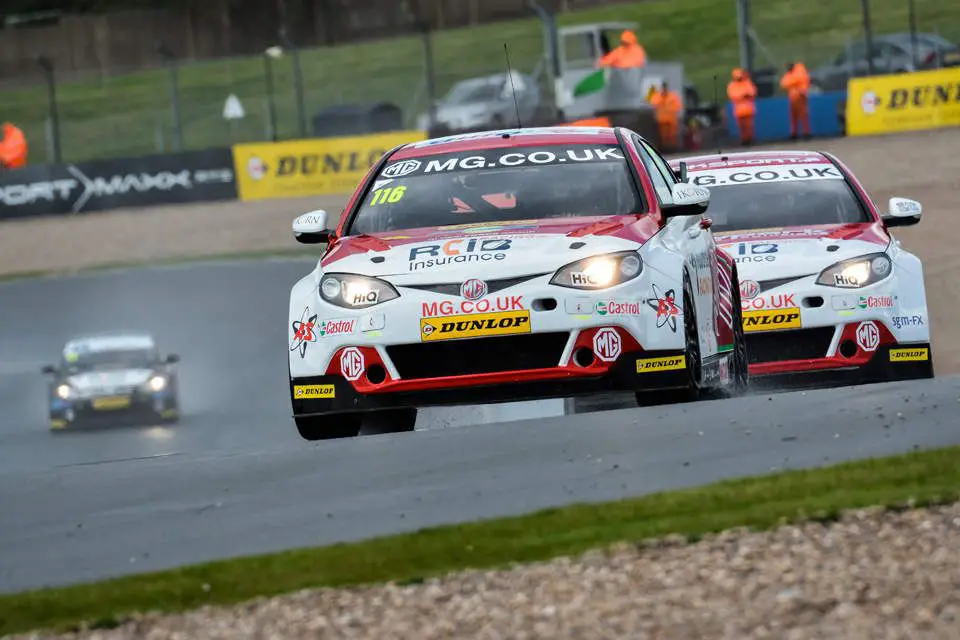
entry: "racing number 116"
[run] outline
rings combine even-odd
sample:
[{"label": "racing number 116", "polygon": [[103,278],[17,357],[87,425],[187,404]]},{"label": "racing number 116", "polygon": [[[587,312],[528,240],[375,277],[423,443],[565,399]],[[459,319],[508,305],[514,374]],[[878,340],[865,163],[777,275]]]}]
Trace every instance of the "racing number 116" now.
[{"label": "racing number 116", "polygon": [[373,194],[373,197],[370,202],[370,206],[372,206],[384,203],[396,203],[402,198],[405,192],[406,188],[404,185],[391,188],[383,188],[375,190]]}]

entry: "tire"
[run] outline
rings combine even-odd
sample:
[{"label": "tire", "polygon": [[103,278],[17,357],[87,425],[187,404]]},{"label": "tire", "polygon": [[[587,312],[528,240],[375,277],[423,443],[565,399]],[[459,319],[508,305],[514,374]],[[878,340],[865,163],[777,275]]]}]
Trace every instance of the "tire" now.
[{"label": "tire", "polygon": [[746,394],[749,389],[749,358],[743,325],[741,299],[739,287],[739,275],[734,265],[731,281],[733,306],[734,355],[733,375],[734,383],[730,392],[730,396],[738,396]]},{"label": "tire", "polygon": [[343,414],[331,414],[320,416],[298,417],[294,418],[299,434],[304,440],[313,441],[358,437],[362,425],[361,414],[345,413]]},{"label": "tire", "polygon": [[650,406],[662,404],[674,404],[695,401],[701,397],[701,362],[697,324],[696,311],[693,301],[692,287],[686,275],[683,282],[683,302],[686,368],[687,374],[687,384],[686,388],[637,392],[636,399],[638,406]]},{"label": "tire", "polygon": [[[160,417],[162,424],[174,424],[179,422],[181,413],[180,411],[179,396],[177,393],[170,402],[169,401],[167,406]],[[169,411],[173,411],[173,414],[168,414]]]}]

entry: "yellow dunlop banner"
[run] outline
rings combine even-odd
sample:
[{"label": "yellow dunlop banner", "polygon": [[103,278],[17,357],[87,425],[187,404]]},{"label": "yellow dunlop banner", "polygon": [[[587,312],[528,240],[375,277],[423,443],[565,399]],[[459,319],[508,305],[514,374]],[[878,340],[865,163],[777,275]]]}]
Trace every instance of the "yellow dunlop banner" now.
[{"label": "yellow dunlop banner", "polygon": [[237,144],[232,147],[239,196],[242,201],[289,197],[352,193],[369,169],[388,151],[397,145],[427,139],[424,131],[400,131],[356,137],[307,139],[270,143]]},{"label": "yellow dunlop banner", "polygon": [[939,128],[960,125],[960,67],[953,67],[948,69],[850,79],[849,83],[846,110],[846,133],[851,136],[880,134],[905,131]]}]

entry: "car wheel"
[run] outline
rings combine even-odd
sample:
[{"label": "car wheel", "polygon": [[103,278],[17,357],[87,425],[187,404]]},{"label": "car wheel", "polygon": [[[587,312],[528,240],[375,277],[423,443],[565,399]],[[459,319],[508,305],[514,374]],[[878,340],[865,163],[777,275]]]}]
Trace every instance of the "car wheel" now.
[{"label": "car wheel", "polygon": [[362,424],[361,415],[350,413],[330,414],[320,416],[298,417],[294,418],[300,436],[305,440],[312,441],[358,437]]},{"label": "car wheel", "polygon": [[738,275],[735,268],[731,285],[733,292],[732,312],[733,320],[734,344],[734,369],[733,373],[734,381],[731,395],[742,395],[746,393],[749,387],[749,359],[742,316],[742,309]]},{"label": "car wheel", "polygon": [[680,389],[663,390],[652,392],[646,391],[636,393],[636,401],[639,406],[649,406],[661,404],[671,404],[694,401],[701,397],[701,362],[697,324],[696,311],[694,306],[692,290],[689,279],[685,277],[683,284],[683,302],[686,368],[687,376],[687,387]]}]

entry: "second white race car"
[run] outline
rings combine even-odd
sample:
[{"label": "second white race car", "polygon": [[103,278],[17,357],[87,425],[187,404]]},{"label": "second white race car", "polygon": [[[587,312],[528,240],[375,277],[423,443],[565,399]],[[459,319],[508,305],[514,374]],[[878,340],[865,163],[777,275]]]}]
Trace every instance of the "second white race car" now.
[{"label": "second white race car", "polygon": [[828,153],[804,151],[758,151],[690,157],[673,161],[673,167],[691,183],[711,189],[711,201],[707,214],[712,220],[718,242],[734,258],[739,270],[744,329],[747,337],[750,374],[762,382],[823,384],[832,380],[850,383],[933,377],[933,359],[923,267],[919,257],[903,249],[888,229],[918,223],[922,212],[921,203],[900,197],[890,198],[887,212],[880,212],[861,183],[839,159]]}]

